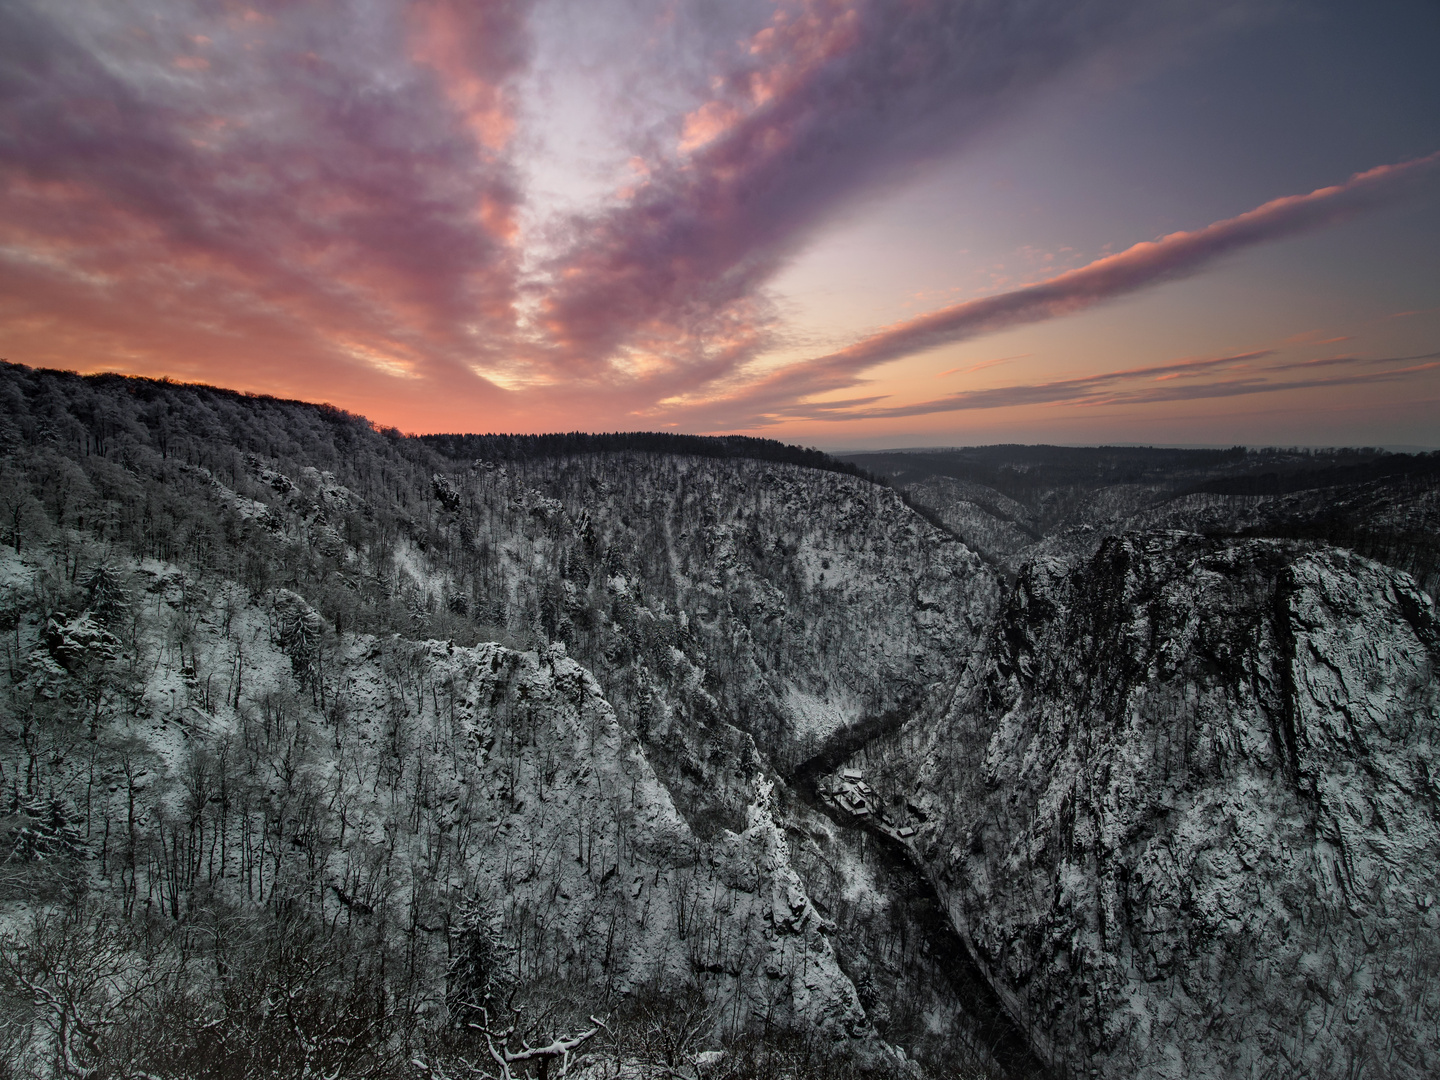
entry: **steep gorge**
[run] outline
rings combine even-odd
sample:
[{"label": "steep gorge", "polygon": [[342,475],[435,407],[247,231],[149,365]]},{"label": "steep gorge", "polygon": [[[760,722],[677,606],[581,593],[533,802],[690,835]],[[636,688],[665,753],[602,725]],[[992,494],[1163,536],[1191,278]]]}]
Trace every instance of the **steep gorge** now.
[{"label": "steep gorge", "polygon": [[915,823],[914,845],[972,951],[1048,1063],[1110,1076],[1258,1076],[1266,1074],[1428,1076],[1440,1062],[1435,971],[1440,970],[1440,788],[1436,788],[1437,624],[1433,602],[1411,579],[1345,552],[1277,541],[1216,541],[1178,532],[1114,537],[1081,567],[1036,563],[1023,571],[980,662],[941,722],[918,722],[857,756],[877,787],[921,802],[929,817]]},{"label": "steep gorge", "polygon": [[[658,1026],[689,1033],[682,1049],[618,1033],[587,1062],[756,1076],[814,1069],[945,1075],[1259,1076],[1280,1065],[1318,1075],[1425,1075],[1434,1068],[1437,860],[1435,605],[1405,574],[1317,543],[1139,532],[1034,557],[1012,583],[886,487],[757,440],[707,457],[705,444],[539,449],[469,456],[467,440],[410,440],[334,410],[141,380],[89,379],[4,366],[4,579],[8,666],[0,779],[9,800],[4,908],[14,957],[35,955],[47,920],[78,910],[106,933],[140,925],[168,972],[172,1022],[123,1034],[123,1012],[86,1005],[114,1070],[155,1069],[166,1054],[214,1064],[202,1033],[225,1031],[237,1070],[310,1054],[306,1068],[388,1077],[460,1060],[453,1024],[487,987],[520,993],[535,1021],[561,1026],[600,1008],[643,1028],[656,996],[696,1001]],[[324,1008],[277,1029],[272,1009],[229,1004],[241,979],[281,978],[263,932],[227,956],[219,926],[300,924],[334,945],[329,986],[383,983],[385,1005],[339,1044],[316,1041]],[[873,813],[855,817],[820,790],[847,767],[873,788]],[[45,1076],[46,1016],[11,1000],[34,1072]],[[768,1044],[818,1038],[816,1046],[746,1073],[744,1035]]]}]

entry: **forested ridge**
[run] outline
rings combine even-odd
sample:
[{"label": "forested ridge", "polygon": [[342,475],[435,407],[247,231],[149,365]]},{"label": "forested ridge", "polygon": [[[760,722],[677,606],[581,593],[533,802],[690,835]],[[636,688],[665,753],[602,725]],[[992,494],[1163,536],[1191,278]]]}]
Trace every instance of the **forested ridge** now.
[{"label": "forested ridge", "polygon": [[1041,553],[1092,550],[1106,536],[1129,530],[1173,527],[1217,537],[1264,537],[1307,540],[1347,548],[1412,574],[1438,599],[1440,593],[1440,452],[1401,453],[1377,448],[1267,448],[1189,449],[1124,446],[1080,447],[1002,445],[921,451],[894,451],[847,455],[844,459],[890,482],[919,510],[1012,573]]},{"label": "forested ridge", "polygon": [[[526,1008],[512,1044],[591,1030],[592,1010],[606,1023],[585,1045],[608,1061],[694,1071],[700,1049],[729,1047],[714,1075],[866,1068],[874,1033],[826,935],[879,933],[873,900],[832,900],[827,918],[810,905],[763,792],[772,764],[793,761],[848,716],[933,697],[967,638],[920,588],[978,569],[970,553],[914,516],[895,494],[803,450],[763,440],[696,440],[670,436],[408,438],[336,409],[159,381],[6,368],[1,369],[7,671],[3,736],[11,1009],[25,1070],[93,1075],[416,1075],[416,1059],[437,1075],[499,1074],[477,1026],[503,1027],[486,979]],[[74,941],[95,952],[96,980],[70,1004],[46,1005]],[[505,1064],[518,1076],[546,1067],[544,1056]],[[866,980],[896,979],[905,949]],[[784,897],[783,916],[770,914],[769,889]]]},{"label": "forested ridge", "polygon": [[868,475],[856,465],[834,458],[817,450],[750,436],[701,436],[662,432],[632,432],[600,433],[568,432],[527,435],[501,434],[440,434],[419,436],[420,440],[455,460],[482,458],[497,461],[518,461],[577,454],[622,451],[688,455],[711,458],[744,458],[785,463],[860,476]]}]

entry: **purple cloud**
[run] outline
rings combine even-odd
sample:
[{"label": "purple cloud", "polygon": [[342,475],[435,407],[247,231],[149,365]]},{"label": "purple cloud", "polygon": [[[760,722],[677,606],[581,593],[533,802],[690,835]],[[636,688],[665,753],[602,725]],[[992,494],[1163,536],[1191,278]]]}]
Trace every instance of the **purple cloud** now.
[{"label": "purple cloud", "polygon": [[[1322,188],[1308,194],[1278,198],[1248,212],[1193,231],[1177,232],[1127,249],[1041,282],[997,295],[959,303],[885,329],[842,350],[782,369],[720,400],[699,407],[718,426],[746,427],[809,413],[813,406],[800,404],[805,398],[854,385],[865,371],[883,363],[1011,327],[1056,318],[1162,283],[1193,275],[1230,253],[1340,221],[1376,204],[1396,198],[1414,184],[1432,175],[1440,160],[1439,152],[1407,162],[1378,167],[1353,176],[1344,184]],[[918,415],[912,410],[883,415]]]},{"label": "purple cloud", "polygon": [[612,211],[573,222],[571,245],[548,267],[553,285],[542,300],[542,324],[554,350],[553,359],[571,377],[601,377],[609,361],[629,351],[641,352],[659,372],[646,383],[660,397],[728,374],[766,343],[771,314],[762,287],[807,237],[849,200],[948,152],[1029,92],[1117,34],[1134,5],[1127,0],[1075,4],[1058,0],[984,0],[960,5],[947,0],[810,0],[781,7],[770,24],[750,39],[740,60],[718,82],[716,95],[681,121],[676,155],[649,165],[649,176],[628,201]]},{"label": "purple cloud", "polygon": [[517,262],[511,239],[520,193],[505,147],[510,85],[528,62],[525,2],[435,0],[407,5],[331,4],[86,3],[17,1],[0,6],[0,178],[8,204],[0,230],[8,254],[0,256],[0,310],[11,328],[34,328],[23,356],[72,364],[93,353],[127,359],[139,367],[316,394],[344,379],[360,384],[362,401],[395,375],[464,377],[483,391],[464,366],[486,342],[511,333]]},{"label": "purple cloud", "polygon": [[[338,402],[417,429],[673,422],[698,430],[747,428],[798,416],[859,416],[886,408],[878,394],[815,405],[807,399],[857,386],[870,367],[935,345],[1066,313],[1200,270],[1228,252],[1328,223],[1394,194],[1436,159],[1379,168],[1337,187],[1282,200],[1195,232],[1174,234],[1041,283],[912,319],[829,355],[746,382],[747,366],[776,342],[780,319],[766,289],[776,273],[837,212],[958,148],[1052,78],[1136,33],[1152,9],[1136,0],[783,0],[761,27],[734,41],[741,15],[728,10],[709,42],[728,41],[677,83],[708,88],[704,101],[668,121],[668,147],[649,146],[637,184],[607,207],[542,229],[552,256],[522,249],[545,206],[525,205],[521,87],[530,85],[532,0],[337,0],[324,6],[264,0],[248,5],[188,0],[12,0],[0,8],[0,308],[7,356],[30,363],[171,375]],[[1184,383],[1200,376],[1189,369],[1151,375]]]},{"label": "purple cloud", "polygon": [[[925,402],[883,408],[863,407],[872,403],[859,400],[837,410],[829,402],[821,406],[796,405],[792,415],[797,418],[838,420],[899,418],[951,412],[1038,405],[1127,405],[1238,396],[1322,387],[1335,387],[1389,381],[1440,368],[1440,361],[1339,376],[1271,381],[1269,375],[1308,366],[1302,363],[1274,364],[1254,368],[1251,373],[1213,381],[1174,382],[1165,377],[1175,373],[1201,374],[1209,370],[1232,368],[1274,355],[1271,349],[1228,357],[1138,368],[1070,379],[961,392]],[[1440,357],[1440,352],[1418,357],[1356,360],[1351,361],[1370,368]],[[1123,389],[1124,385],[1139,380],[1164,381],[1163,386]]]}]

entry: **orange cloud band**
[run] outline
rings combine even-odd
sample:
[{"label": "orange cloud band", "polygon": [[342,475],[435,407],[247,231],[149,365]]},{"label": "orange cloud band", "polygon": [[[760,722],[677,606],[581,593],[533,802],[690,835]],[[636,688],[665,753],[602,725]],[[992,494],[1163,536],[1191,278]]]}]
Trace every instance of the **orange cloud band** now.
[{"label": "orange cloud band", "polygon": [[[1175,232],[1038,283],[997,295],[959,303],[891,326],[840,351],[784,368],[728,397],[700,407],[739,426],[768,422],[778,416],[823,416],[839,419],[834,403],[820,406],[798,404],[808,397],[854,385],[863,372],[880,364],[1000,330],[1059,317],[1159,284],[1192,275],[1232,252],[1338,222],[1366,208],[1396,198],[1440,165],[1440,152],[1406,162],[1381,166],[1352,176],[1346,183],[1273,200],[1245,213],[1193,231]],[[947,411],[955,395],[926,404],[843,414],[851,418]],[[871,404],[868,399],[847,403],[853,407]]]}]

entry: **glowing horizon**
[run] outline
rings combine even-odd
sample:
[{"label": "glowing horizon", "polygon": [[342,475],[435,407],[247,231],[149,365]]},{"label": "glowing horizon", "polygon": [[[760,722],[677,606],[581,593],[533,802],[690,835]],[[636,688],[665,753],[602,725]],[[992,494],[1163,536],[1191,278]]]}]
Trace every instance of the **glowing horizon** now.
[{"label": "glowing horizon", "polygon": [[[1339,6],[1301,22],[1257,6],[1042,0],[1022,10],[999,0],[788,0],[679,7],[661,0],[574,7],[565,0],[310,5],[59,1],[10,4],[0,15],[0,355],[31,366],[154,376],[329,403],[405,431],[673,430],[754,434],[834,448],[1009,441],[1440,445],[1440,92],[1414,40],[1437,16],[1398,2],[1362,21]],[[1325,49],[1355,61],[1334,91],[1278,88]],[[1347,135],[1315,143],[1340,107],[1352,111]],[[1381,67],[1409,90],[1363,89]],[[1271,146],[1257,135],[1269,124],[1296,142]],[[1214,162],[1205,139],[1225,145],[1230,159]]]}]

